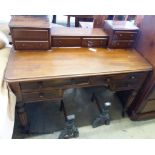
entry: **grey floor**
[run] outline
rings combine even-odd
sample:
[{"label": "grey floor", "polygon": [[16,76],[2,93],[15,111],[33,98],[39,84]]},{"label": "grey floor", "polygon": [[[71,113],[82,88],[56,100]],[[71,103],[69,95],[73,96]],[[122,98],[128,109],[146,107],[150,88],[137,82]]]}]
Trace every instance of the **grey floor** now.
[{"label": "grey floor", "polygon": [[[64,102],[66,106],[69,115],[70,114],[75,113],[76,117],[77,124],[80,135],[77,139],[118,139],[141,138],[155,138],[155,119],[144,121],[131,121],[127,116],[124,118],[121,117],[121,113],[122,107],[120,102],[115,93],[109,91],[104,88],[100,87],[101,88],[81,89],[76,90],[72,89],[66,91],[64,97]],[[59,110],[59,102],[52,102],[48,103],[37,103],[28,105],[27,112],[29,112],[31,124],[31,128],[32,134],[22,134],[19,127],[18,120],[16,120],[13,138],[18,139],[18,138],[33,139],[55,139],[59,137],[60,132],[63,128],[64,124],[64,120],[63,115]],[[101,102],[102,103],[109,101],[113,104],[110,110],[111,120],[110,125],[103,125],[96,128],[92,128],[91,124],[93,119],[98,113],[95,104],[90,101],[90,98],[92,91],[96,91]]]}]

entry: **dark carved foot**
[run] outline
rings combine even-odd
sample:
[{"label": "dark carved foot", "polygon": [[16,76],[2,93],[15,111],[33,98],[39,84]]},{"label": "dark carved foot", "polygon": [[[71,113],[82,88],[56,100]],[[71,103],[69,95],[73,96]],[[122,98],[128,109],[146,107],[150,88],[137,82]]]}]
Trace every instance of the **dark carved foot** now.
[{"label": "dark carved foot", "polygon": [[60,139],[64,139],[75,138],[79,136],[79,132],[76,126],[75,125],[75,115],[71,115],[67,116],[66,126],[64,130],[60,133],[59,138]]},{"label": "dark carved foot", "polygon": [[109,125],[110,123],[110,116],[109,111],[111,104],[110,102],[106,102],[105,104],[104,102],[104,106],[101,110],[100,108],[100,113],[98,117],[93,121],[92,126],[94,128],[95,128],[102,125]]}]

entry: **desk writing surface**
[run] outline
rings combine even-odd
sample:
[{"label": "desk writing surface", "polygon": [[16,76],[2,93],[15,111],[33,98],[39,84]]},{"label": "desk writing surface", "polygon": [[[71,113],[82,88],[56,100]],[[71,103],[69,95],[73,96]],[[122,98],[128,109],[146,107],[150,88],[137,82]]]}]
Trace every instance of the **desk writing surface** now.
[{"label": "desk writing surface", "polygon": [[152,66],[139,54],[135,50],[123,49],[109,49],[97,48],[92,50],[87,48],[53,48],[52,50],[46,51],[17,51],[11,50],[10,55],[6,70],[5,79],[9,82],[34,80],[43,79],[61,78],[65,77],[86,76],[99,75],[103,75],[120,73],[135,72],[144,71],[148,71],[152,69]]}]

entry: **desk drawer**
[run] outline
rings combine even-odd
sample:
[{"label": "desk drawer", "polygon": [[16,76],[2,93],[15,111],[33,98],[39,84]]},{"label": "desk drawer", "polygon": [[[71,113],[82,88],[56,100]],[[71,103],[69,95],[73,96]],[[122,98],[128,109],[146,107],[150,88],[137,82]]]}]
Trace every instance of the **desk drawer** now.
[{"label": "desk drawer", "polygon": [[137,36],[137,32],[129,31],[115,31],[113,37],[114,40],[134,40]]},{"label": "desk drawer", "polygon": [[17,40],[39,40],[37,41],[41,40],[44,41],[48,40],[49,36],[48,30],[44,30],[28,29],[23,29],[17,28],[19,29],[13,29],[11,33],[12,33],[14,39]]},{"label": "desk drawer", "polygon": [[78,87],[88,86],[89,84],[89,78],[85,77],[82,77],[78,78],[74,78],[58,79],[49,80],[41,81],[37,81],[25,82],[21,82],[20,85],[22,92],[32,92],[40,90],[47,90],[55,88],[63,88],[61,89],[65,88]]},{"label": "desk drawer", "polygon": [[23,93],[22,96],[24,102],[27,102],[40,101],[46,100],[59,99],[63,97],[63,93],[61,89],[51,89],[53,90],[43,91],[28,93]]},{"label": "desk drawer", "polygon": [[22,50],[40,50],[45,49],[45,50],[49,49],[49,42],[47,41],[15,41],[15,49]]},{"label": "desk drawer", "polygon": [[83,38],[82,41],[82,47],[106,47],[107,45],[107,43],[108,39],[106,38]]},{"label": "desk drawer", "polygon": [[21,88],[22,92],[28,92],[42,90],[49,89],[57,87],[57,88],[68,87],[72,85],[72,80],[70,79],[54,79],[52,80],[38,81],[24,82],[20,83]]},{"label": "desk drawer", "polygon": [[120,74],[108,76],[100,76],[92,77],[91,80],[90,79],[92,85],[102,85],[111,89],[112,90],[127,90],[137,88],[141,83],[141,81],[142,83],[146,76],[146,74],[142,72],[140,73],[136,73]]},{"label": "desk drawer", "polygon": [[134,41],[132,40],[126,40],[120,41],[121,40],[117,41],[112,41],[111,46],[113,48],[132,48],[134,45]]},{"label": "desk drawer", "polygon": [[79,37],[53,37],[53,47],[80,47],[81,45],[81,38]]}]

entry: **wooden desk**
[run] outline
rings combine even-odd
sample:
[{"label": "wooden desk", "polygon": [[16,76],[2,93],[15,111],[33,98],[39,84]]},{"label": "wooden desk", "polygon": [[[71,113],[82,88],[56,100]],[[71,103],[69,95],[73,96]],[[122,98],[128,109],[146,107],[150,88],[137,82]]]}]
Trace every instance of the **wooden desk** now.
[{"label": "wooden desk", "polygon": [[140,55],[134,50],[114,49],[112,50],[100,48],[93,49],[85,48],[53,48],[53,50],[45,51],[16,51],[12,49],[7,66],[5,75],[5,79],[8,83],[10,87],[17,97],[17,102],[18,112],[21,124],[24,127],[26,127],[28,123],[26,114],[24,110],[24,103],[40,101],[58,99],[63,99],[63,91],[68,88],[86,87],[97,86],[104,86],[114,91],[121,91],[132,90],[130,94],[125,97],[125,102],[124,111],[130,106],[136,95],[138,91],[145,79],[148,73],[152,68],[148,62]]}]

